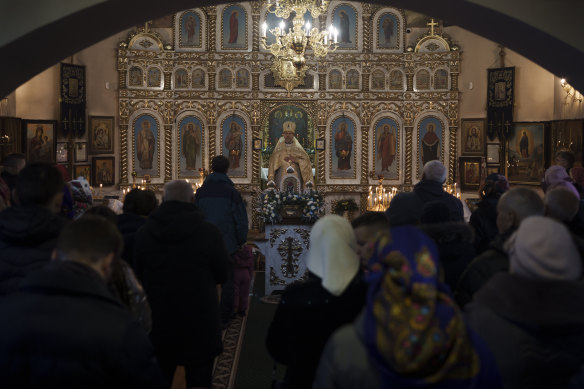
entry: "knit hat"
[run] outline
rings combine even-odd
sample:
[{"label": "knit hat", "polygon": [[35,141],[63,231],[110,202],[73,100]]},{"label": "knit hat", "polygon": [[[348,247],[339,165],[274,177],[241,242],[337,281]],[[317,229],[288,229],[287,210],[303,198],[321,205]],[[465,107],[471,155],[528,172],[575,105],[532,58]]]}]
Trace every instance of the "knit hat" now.
[{"label": "knit hat", "polygon": [[356,239],[351,225],[347,219],[337,215],[327,215],[316,222],[313,227],[310,234],[310,248],[306,259],[307,267],[310,271],[322,279],[322,287],[334,295],[339,297],[357,274],[360,265],[358,256],[356,252]]},{"label": "knit hat", "polygon": [[509,250],[511,272],[529,278],[551,280],[575,280],[581,278],[582,266],[580,256],[569,231],[563,224],[546,217],[538,216],[532,216],[523,220],[514,237],[514,241]]},{"label": "knit hat", "polygon": [[509,190],[509,183],[507,179],[504,175],[498,173],[494,173],[492,174],[491,174],[486,177],[486,181],[493,181],[495,184],[496,192],[501,194]]}]

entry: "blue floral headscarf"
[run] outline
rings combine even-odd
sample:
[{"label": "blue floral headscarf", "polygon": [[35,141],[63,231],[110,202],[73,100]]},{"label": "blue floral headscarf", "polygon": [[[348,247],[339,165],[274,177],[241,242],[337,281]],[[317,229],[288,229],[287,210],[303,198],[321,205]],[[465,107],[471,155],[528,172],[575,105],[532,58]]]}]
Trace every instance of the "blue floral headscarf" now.
[{"label": "blue floral headscarf", "polygon": [[415,227],[399,227],[391,230],[391,236],[385,235],[378,238],[369,264],[371,271],[367,277],[372,284],[369,291],[365,317],[365,343],[374,362],[380,372],[384,388],[417,388],[421,387],[444,388],[495,388],[501,386],[492,357],[475,335],[469,332],[459,309],[451,296],[449,288],[439,280],[438,251],[433,241]]}]

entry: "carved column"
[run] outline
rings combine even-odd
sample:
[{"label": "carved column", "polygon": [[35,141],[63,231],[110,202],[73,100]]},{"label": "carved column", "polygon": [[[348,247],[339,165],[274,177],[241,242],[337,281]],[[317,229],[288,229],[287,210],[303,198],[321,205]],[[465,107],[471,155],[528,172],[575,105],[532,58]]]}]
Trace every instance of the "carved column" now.
[{"label": "carved column", "polygon": [[253,28],[252,33],[252,51],[257,53],[258,51],[259,53],[259,25],[260,15],[258,14],[253,14],[252,17],[252,24]]},{"label": "carved column", "polygon": [[128,140],[127,136],[128,130],[128,124],[119,124],[120,132],[120,183],[124,184],[128,184]]},{"label": "carved column", "polygon": [[362,151],[361,160],[362,160],[361,165],[361,182],[360,180],[361,185],[368,185],[368,180],[369,158],[369,144],[368,140],[369,130],[369,125],[361,125],[361,153]]},{"label": "carved column", "polygon": [[449,156],[450,156],[449,160],[448,183],[451,184],[455,183],[457,160],[457,136],[458,126],[449,126],[450,140],[449,148],[450,148]]},{"label": "carved column", "polygon": [[172,150],[172,132],[173,124],[164,124],[164,137],[165,141],[164,148],[165,155],[164,157],[165,165],[164,178],[164,182],[171,181],[172,179],[172,159],[173,155]]},{"label": "carved column", "polygon": [[412,186],[413,168],[418,165],[413,160],[413,126],[404,126],[405,134],[405,153],[404,168],[405,166],[404,175],[404,190],[410,191]]},{"label": "carved column", "polygon": [[208,32],[208,38],[207,43],[208,47],[208,51],[212,53],[216,52],[216,25],[217,15],[215,6],[210,6],[205,8],[208,16],[208,23],[209,27]]},{"label": "carved column", "polygon": [[[328,110],[326,102],[320,102],[318,110],[318,120],[317,133],[316,135],[317,139],[324,139],[326,132],[326,122],[328,115]],[[317,183],[323,186],[326,182],[325,175],[326,150],[316,150],[317,170],[315,176]],[[325,149],[327,146],[329,148],[333,145],[326,145],[327,141],[325,138]]]}]

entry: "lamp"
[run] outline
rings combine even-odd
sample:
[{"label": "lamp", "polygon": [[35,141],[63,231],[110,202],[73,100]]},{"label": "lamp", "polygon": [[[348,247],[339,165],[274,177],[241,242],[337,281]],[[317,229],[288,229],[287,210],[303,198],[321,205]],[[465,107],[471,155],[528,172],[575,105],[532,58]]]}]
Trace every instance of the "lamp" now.
[{"label": "lamp", "polygon": [[336,40],[337,32],[332,25],[328,30],[320,31],[315,27],[311,27],[310,21],[305,23],[304,18],[305,13],[309,12],[315,20],[328,8],[329,0],[274,0],[268,0],[266,7],[267,11],[274,14],[280,18],[289,18],[291,14],[295,14],[292,22],[293,26],[287,33],[285,29],[285,24],[283,19],[278,26],[268,31],[276,37],[275,43],[268,44],[267,39],[268,26],[265,21],[262,26],[261,43],[263,48],[270,51],[275,58],[271,68],[276,84],[285,88],[289,94],[297,86],[302,84],[308,67],[306,63],[305,52],[310,47],[316,57],[323,57],[337,49]]},{"label": "lamp", "polygon": [[567,105],[567,101],[570,97],[572,98],[572,102],[582,102],[583,98],[582,94],[569,84],[567,82],[565,78],[562,78],[560,82],[562,87],[565,91],[567,93],[566,98],[566,103]]}]

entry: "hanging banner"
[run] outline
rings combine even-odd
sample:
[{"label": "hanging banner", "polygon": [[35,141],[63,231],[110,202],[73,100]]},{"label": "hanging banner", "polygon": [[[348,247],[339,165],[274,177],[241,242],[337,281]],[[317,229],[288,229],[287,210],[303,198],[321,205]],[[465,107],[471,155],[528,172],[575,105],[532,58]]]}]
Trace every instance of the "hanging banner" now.
[{"label": "hanging banner", "polygon": [[508,137],[513,128],[514,81],[514,67],[508,67],[504,68],[488,69],[488,84],[487,107],[487,135],[490,140],[494,140],[498,136],[501,141],[505,141]]},{"label": "hanging banner", "polygon": [[79,138],[83,136],[85,132],[86,90],[85,75],[85,66],[61,63],[60,109],[61,108],[60,118],[62,134],[66,137],[70,131],[73,131],[73,135]]}]

